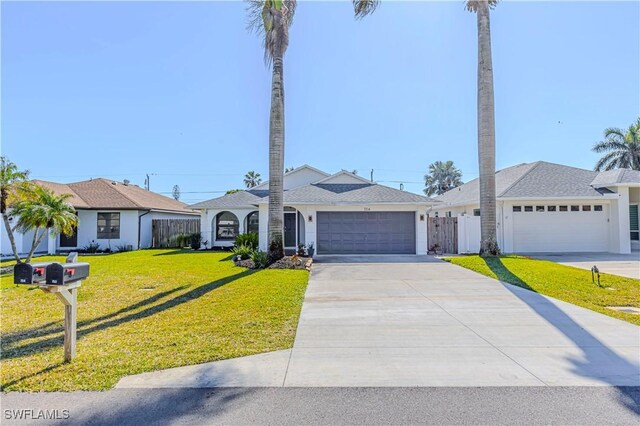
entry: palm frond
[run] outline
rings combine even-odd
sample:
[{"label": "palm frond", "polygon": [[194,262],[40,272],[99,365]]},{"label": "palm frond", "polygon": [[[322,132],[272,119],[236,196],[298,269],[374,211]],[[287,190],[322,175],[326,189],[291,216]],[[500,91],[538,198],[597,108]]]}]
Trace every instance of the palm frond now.
[{"label": "palm frond", "polygon": [[498,1],[499,0],[467,0],[465,3],[465,9],[468,11],[473,12],[477,12],[477,11],[481,4],[485,2],[488,3],[489,8],[493,8],[497,5]]},{"label": "palm frond", "polygon": [[246,12],[247,14],[247,29],[256,34],[262,39],[264,51],[264,60],[269,67],[274,57],[282,56],[288,47],[288,28],[292,25],[297,5],[296,0],[247,0]]},{"label": "palm frond", "polygon": [[371,14],[379,7],[380,1],[378,0],[352,0],[353,5],[354,9],[355,19],[361,19],[366,16]]},{"label": "palm frond", "polygon": [[622,142],[615,141],[611,140],[607,140],[596,143],[593,147],[592,151],[599,153],[615,150],[626,150],[627,146]]}]

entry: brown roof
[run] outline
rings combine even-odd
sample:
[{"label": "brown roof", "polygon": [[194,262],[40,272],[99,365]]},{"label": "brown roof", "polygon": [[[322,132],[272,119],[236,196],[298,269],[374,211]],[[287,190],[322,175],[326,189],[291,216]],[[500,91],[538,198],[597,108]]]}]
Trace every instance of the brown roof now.
[{"label": "brown roof", "polygon": [[164,196],[133,185],[101,178],[66,184],[37,180],[33,182],[58,194],[71,194],[70,204],[76,208],[95,209],[142,209],[159,210],[186,213],[195,213],[193,210],[186,208],[186,204]]}]

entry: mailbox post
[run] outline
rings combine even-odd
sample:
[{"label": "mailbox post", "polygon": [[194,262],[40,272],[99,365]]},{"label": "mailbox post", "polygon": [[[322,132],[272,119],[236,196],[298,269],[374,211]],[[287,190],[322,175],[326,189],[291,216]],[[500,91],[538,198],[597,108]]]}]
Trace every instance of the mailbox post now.
[{"label": "mailbox post", "polygon": [[56,262],[33,264],[17,264],[14,270],[14,283],[19,284],[38,285],[40,289],[46,293],[55,294],[65,307],[64,330],[64,360],[69,363],[76,355],[77,325],[77,293],[83,279],[89,276],[89,263],[77,263],[78,254],[74,252],[69,254],[64,265]]},{"label": "mailbox post", "polygon": [[64,361],[69,362],[75,358],[76,354],[77,328],[77,293],[78,289],[81,285],[81,281],[77,281],[66,285],[40,285],[40,289],[46,293],[54,293],[64,305],[65,310],[64,323]]}]

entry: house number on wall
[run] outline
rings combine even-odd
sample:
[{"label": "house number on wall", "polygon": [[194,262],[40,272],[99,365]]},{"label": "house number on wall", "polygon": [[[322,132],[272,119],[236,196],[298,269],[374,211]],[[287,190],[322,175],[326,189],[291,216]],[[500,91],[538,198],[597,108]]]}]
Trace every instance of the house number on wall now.
[{"label": "house number on wall", "polygon": [[364,211],[371,211],[371,208],[367,207],[364,207]]}]

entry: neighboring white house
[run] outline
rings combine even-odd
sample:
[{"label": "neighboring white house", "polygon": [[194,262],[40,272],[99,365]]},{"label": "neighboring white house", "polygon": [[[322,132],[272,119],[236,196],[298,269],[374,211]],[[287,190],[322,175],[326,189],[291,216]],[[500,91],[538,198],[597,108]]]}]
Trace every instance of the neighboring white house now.
[{"label": "neighboring white house", "polygon": [[[640,172],[624,169],[598,172],[540,161],[533,163],[520,164],[496,172],[497,215],[497,227],[498,243],[504,253],[562,252],[596,252],[629,253],[640,248],[638,218],[638,206],[640,202]],[[480,234],[479,183],[476,179],[434,198],[440,202],[429,210],[430,215],[458,217],[458,251],[462,253],[479,251]]]},{"label": "neighboring white house", "polygon": [[[284,245],[288,252],[295,250],[299,244],[314,244],[317,254],[427,254],[426,210],[436,202],[427,197],[377,184],[354,174],[344,171],[331,175],[305,164],[284,175]],[[253,188],[188,206],[201,212],[201,228],[203,240],[208,240],[213,247],[232,247],[236,235],[247,232],[258,232],[261,250],[267,250],[268,190],[268,181]]]},{"label": "neighboring white house", "polygon": [[[55,194],[70,194],[69,203],[76,209],[78,217],[78,228],[73,236],[58,235],[53,238],[45,238],[35,252],[52,253],[82,248],[94,242],[99,244],[102,249],[108,248],[115,249],[119,246],[130,246],[134,249],[151,247],[152,239],[152,219],[189,219],[198,218],[198,213],[188,209],[184,203],[141,188],[135,185],[99,178],[86,181],[65,184],[35,180],[34,183],[52,190]],[[33,233],[22,234],[15,232],[16,244],[20,253],[27,253],[31,246]],[[1,227],[2,255],[11,255],[12,251],[3,225]]]}]

